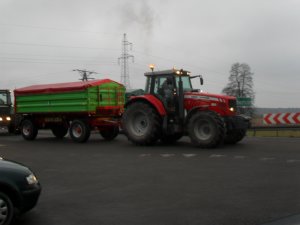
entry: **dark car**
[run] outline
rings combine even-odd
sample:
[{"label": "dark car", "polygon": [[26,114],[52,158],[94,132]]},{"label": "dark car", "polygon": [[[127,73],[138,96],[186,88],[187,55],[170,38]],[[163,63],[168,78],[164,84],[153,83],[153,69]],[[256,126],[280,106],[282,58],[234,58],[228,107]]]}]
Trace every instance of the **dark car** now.
[{"label": "dark car", "polygon": [[38,200],[41,190],[40,184],[35,176],[31,170],[23,165],[10,161],[5,160],[0,157],[0,225],[7,225],[11,223],[16,216],[22,213],[26,212],[31,209],[35,206]]}]

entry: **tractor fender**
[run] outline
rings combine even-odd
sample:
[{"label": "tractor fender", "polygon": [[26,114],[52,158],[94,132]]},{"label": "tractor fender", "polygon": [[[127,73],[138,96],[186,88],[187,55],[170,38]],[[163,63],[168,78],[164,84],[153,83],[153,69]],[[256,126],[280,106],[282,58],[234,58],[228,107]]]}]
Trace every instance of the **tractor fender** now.
[{"label": "tractor fender", "polygon": [[198,106],[196,107],[195,107],[188,111],[185,117],[185,123],[186,125],[189,121],[189,120],[193,114],[199,111],[209,111],[209,107],[207,106]]},{"label": "tractor fender", "polygon": [[165,108],[163,104],[159,99],[152,95],[144,95],[140,96],[135,96],[131,97],[129,101],[125,104],[125,108],[127,108],[127,107],[135,102],[136,102],[140,101],[145,102],[149,104],[154,108],[155,108],[161,117],[165,116],[167,114]]}]

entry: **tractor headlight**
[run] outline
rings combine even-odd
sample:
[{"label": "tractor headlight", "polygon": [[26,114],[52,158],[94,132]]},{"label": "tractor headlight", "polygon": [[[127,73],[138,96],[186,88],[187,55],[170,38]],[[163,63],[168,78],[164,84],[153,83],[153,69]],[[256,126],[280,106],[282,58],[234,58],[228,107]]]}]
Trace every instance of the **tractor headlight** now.
[{"label": "tractor headlight", "polygon": [[0,117],[0,121],[3,121],[2,117]]},{"label": "tractor headlight", "polygon": [[9,117],[6,117],[7,122],[8,121],[11,121],[11,117],[7,116]]},{"label": "tractor headlight", "polygon": [[229,110],[232,112],[235,112],[237,108],[237,106],[236,99],[230,99],[228,103]]}]

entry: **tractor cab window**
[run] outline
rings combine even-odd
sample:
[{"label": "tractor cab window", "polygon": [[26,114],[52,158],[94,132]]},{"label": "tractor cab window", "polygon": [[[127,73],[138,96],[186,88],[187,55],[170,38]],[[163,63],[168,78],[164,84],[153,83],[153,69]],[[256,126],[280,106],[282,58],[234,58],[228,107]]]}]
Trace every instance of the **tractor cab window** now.
[{"label": "tractor cab window", "polygon": [[173,96],[174,86],[173,82],[173,78],[171,77],[156,77],[155,80],[154,90],[154,94],[156,94],[162,97],[166,97],[167,98]]},{"label": "tractor cab window", "polygon": [[167,77],[157,77],[155,78],[154,93],[162,96],[163,95],[162,90],[162,84],[165,82],[166,78]]},{"label": "tractor cab window", "polygon": [[[186,92],[192,91],[193,89],[191,84],[190,77],[188,76],[181,76],[181,78],[183,86],[183,90]],[[177,75],[176,80],[177,87],[179,87],[179,75],[178,77]]]},{"label": "tractor cab window", "polygon": [[151,85],[151,78],[149,77],[147,77],[146,82],[145,89],[145,93],[150,93]]},{"label": "tractor cab window", "polygon": [[173,76],[159,76],[155,78],[154,90],[154,94],[158,96],[161,99],[165,106],[167,110],[170,110],[174,108],[174,97],[175,86],[173,80]]},{"label": "tractor cab window", "polygon": [[7,94],[5,93],[0,93],[0,105],[6,105],[7,103]]}]

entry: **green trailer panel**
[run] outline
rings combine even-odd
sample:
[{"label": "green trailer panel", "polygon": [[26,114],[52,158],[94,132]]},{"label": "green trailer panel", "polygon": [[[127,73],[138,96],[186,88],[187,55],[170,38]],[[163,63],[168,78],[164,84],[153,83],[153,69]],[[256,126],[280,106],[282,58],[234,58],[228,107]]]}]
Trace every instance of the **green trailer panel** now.
[{"label": "green trailer panel", "polygon": [[116,82],[108,80],[104,80],[107,82],[90,82],[91,85],[87,85],[81,88],[68,88],[72,83],[66,83],[66,88],[61,84],[59,84],[59,88],[55,89],[55,84],[53,88],[49,88],[48,84],[45,88],[41,87],[37,88],[34,85],[32,89],[28,88],[19,89],[15,90],[16,112],[19,113],[47,113],[51,112],[55,113],[78,112],[78,113],[83,112],[95,113],[98,107],[123,107],[125,99],[125,90],[124,86]]}]

